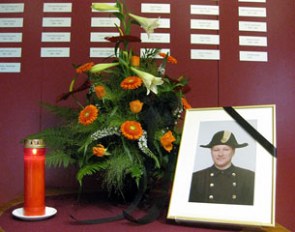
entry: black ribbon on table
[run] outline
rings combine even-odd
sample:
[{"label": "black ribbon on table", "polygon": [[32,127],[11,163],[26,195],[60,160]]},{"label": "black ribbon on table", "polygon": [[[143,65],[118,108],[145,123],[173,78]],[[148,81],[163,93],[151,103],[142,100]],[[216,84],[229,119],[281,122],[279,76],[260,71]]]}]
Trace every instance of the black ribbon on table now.
[{"label": "black ribbon on table", "polygon": [[162,211],[165,207],[169,199],[169,190],[170,184],[172,180],[177,157],[176,155],[173,155],[169,156],[169,161],[167,165],[167,169],[163,178],[161,182],[160,189],[159,189],[157,197],[153,198],[154,202],[152,206],[148,211],[145,216],[142,217],[138,219],[132,216],[132,215],[125,211],[123,213],[126,219],[132,222],[139,224],[146,224],[151,222],[157,219],[160,215]]},{"label": "black ribbon on table", "polygon": [[144,172],[139,185],[139,189],[134,199],[127,209],[125,210],[121,213],[114,216],[109,217],[92,219],[80,220],[71,215],[70,216],[76,223],[81,224],[98,224],[111,222],[121,220],[125,218],[126,216],[124,215],[129,215],[135,210],[142,199],[147,187],[147,177],[146,172]]},{"label": "black ribbon on table", "polygon": [[170,156],[170,158],[167,167],[168,167],[163,178],[161,188],[162,191],[160,193],[154,200],[153,204],[144,216],[137,218],[133,217],[132,214],[137,208],[143,197],[147,188],[147,174],[145,170],[144,172],[139,185],[138,191],[134,199],[127,209],[122,211],[122,213],[109,217],[93,219],[80,220],[71,215],[69,216],[78,224],[99,224],[111,222],[120,220],[125,219],[131,222],[143,225],[151,222],[155,220],[159,217],[162,210],[167,202],[169,195],[168,193],[169,189],[170,180],[172,179],[173,171],[174,163],[175,165],[176,156]]},{"label": "black ribbon on table", "polygon": [[271,143],[263,136],[248,122],[232,107],[226,106],[228,107],[223,107],[223,108],[236,122],[252,136],[258,143],[262,146],[274,157],[278,156],[277,155],[277,153],[276,149],[272,143]]}]

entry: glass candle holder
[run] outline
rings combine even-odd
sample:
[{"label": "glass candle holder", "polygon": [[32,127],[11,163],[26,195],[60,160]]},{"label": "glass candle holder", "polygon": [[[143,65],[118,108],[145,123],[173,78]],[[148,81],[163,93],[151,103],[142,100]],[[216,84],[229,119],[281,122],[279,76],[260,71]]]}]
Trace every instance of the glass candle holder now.
[{"label": "glass candle holder", "polygon": [[24,216],[39,216],[45,214],[45,144],[43,140],[39,139],[29,139],[25,141],[24,148]]}]

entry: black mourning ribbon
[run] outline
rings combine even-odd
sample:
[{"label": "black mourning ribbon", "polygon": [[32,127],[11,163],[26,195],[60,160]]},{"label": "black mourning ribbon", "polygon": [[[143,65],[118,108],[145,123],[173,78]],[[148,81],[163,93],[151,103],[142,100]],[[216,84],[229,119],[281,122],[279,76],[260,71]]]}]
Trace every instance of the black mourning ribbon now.
[{"label": "black mourning ribbon", "polygon": [[274,147],[272,143],[271,143],[263,136],[250,124],[232,107],[228,106],[222,108],[236,121],[236,122],[252,136],[256,141],[260,143],[260,145],[264,147],[273,157],[276,157],[277,156],[277,152],[275,147]]},{"label": "black mourning ribbon", "polygon": [[153,204],[144,216],[137,218],[133,217],[132,214],[137,208],[143,197],[147,188],[147,174],[145,170],[140,182],[137,194],[132,202],[127,209],[122,211],[122,213],[116,215],[111,217],[101,218],[94,219],[80,220],[71,215],[69,216],[78,224],[99,224],[111,222],[120,220],[125,219],[131,222],[142,225],[147,224],[154,221],[160,216],[161,212],[167,203],[169,196],[168,192],[169,190],[169,186],[171,179],[173,175],[173,167],[176,160],[176,156],[170,156],[167,169],[165,174],[163,178],[161,189],[163,190],[154,200]]},{"label": "black mourning ribbon", "polygon": [[166,171],[163,178],[161,182],[161,191],[158,191],[158,193],[157,197],[154,197],[153,201],[154,201],[152,206],[148,211],[145,216],[142,217],[137,219],[130,214],[126,211],[123,212],[125,219],[138,224],[147,224],[154,221],[155,220],[159,217],[162,211],[165,207],[169,198],[169,189],[174,172],[174,167],[176,162],[177,156],[175,155],[170,155]]},{"label": "black mourning ribbon", "polygon": [[135,210],[136,210],[138,205],[142,199],[143,196],[147,186],[147,179],[146,172],[144,172],[139,185],[138,191],[134,199],[131,204],[130,204],[126,210],[122,211],[123,212],[114,216],[102,218],[92,219],[80,220],[71,215],[69,216],[78,224],[99,224],[111,222],[120,220],[125,219],[127,215],[129,215]]}]

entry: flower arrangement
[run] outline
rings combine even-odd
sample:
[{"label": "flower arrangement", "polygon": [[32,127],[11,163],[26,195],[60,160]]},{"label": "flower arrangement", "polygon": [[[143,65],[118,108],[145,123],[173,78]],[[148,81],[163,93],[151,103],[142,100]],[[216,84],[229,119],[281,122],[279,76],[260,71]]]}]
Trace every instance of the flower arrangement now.
[{"label": "flower arrangement", "polygon": [[[128,178],[138,185],[145,172],[149,183],[155,183],[163,177],[169,165],[169,160],[177,155],[181,132],[181,127],[178,122],[181,118],[183,110],[191,107],[184,97],[184,88],[188,83],[182,76],[177,79],[171,79],[166,74],[166,65],[177,65],[177,60],[168,54],[162,52],[158,49],[147,49],[140,56],[136,55],[130,46],[131,42],[140,42],[139,38],[131,35],[131,25],[140,25],[149,35],[158,25],[158,19],[151,19],[142,17],[126,12],[126,6],[118,0],[115,5],[96,3],[91,6],[94,10],[109,11],[120,20],[120,25],[115,25],[119,32],[119,36],[105,38],[114,44],[114,56],[110,58],[110,62],[95,64],[91,62],[74,66],[76,74],[70,84],[69,91],[58,97],[58,101],[73,97],[78,107],[76,108],[45,104],[46,108],[63,118],[62,124],[55,128],[49,128],[31,136],[44,139],[49,149],[47,155],[46,164],[50,166],[62,166],[66,167],[73,165],[78,168],[76,178],[82,187],[84,176],[97,174],[103,187],[110,192],[122,193]],[[86,98],[83,104],[74,97],[83,90],[87,91]],[[86,77],[85,82],[80,87],[75,87],[77,79]]]}]

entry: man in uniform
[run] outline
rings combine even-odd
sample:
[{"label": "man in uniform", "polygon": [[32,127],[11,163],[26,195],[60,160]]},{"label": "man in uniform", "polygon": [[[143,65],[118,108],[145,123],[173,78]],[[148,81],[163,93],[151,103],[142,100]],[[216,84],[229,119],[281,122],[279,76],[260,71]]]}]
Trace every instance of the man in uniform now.
[{"label": "man in uniform", "polygon": [[239,144],[236,139],[233,133],[229,131],[218,131],[213,137],[210,143],[206,145],[200,145],[202,147],[211,149],[211,154],[214,164],[210,167],[193,173],[189,198],[189,202],[198,202],[215,203],[230,204],[253,205],[254,191],[254,172],[249,170],[238,167],[232,164],[232,158],[235,153],[235,149],[244,147],[249,145],[247,143]]}]

